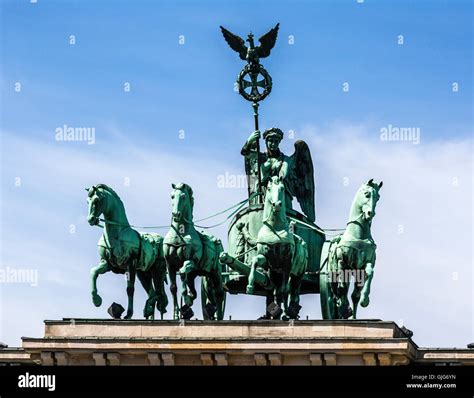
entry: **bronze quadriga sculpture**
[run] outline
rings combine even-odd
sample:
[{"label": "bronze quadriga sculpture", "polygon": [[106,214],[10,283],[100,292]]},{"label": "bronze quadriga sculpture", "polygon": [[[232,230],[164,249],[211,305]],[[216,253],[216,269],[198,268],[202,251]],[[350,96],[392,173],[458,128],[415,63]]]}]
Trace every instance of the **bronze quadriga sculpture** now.
[{"label": "bronze quadriga sculpture", "polygon": [[[377,184],[371,180],[359,189],[352,205],[349,221],[343,233],[328,241],[324,230],[316,225],[314,170],[309,146],[302,140],[295,141],[295,153],[289,157],[279,149],[284,133],[278,128],[270,128],[264,131],[265,151],[260,152],[259,103],[269,95],[272,89],[272,78],[259,61],[268,56],[275,45],[280,24],[258,39],[261,45],[255,46],[253,34],[247,35],[248,48],[242,38],[221,27],[225,39],[246,63],[238,76],[237,82],[240,95],[252,105],[255,127],[241,150],[248,182],[248,198],[215,215],[233,211],[224,221],[230,220],[228,231],[228,247],[225,252],[221,240],[210,234],[201,232],[193,220],[194,195],[191,186],[183,183],[172,185],[171,221],[165,237],[137,232],[128,222],[122,202],[116,193],[104,183],[88,188],[89,222],[92,226],[104,222],[102,237],[99,241],[100,264],[92,269],[92,298],[95,305],[100,307],[102,300],[97,291],[97,276],[108,271],[127,274],[128,307],[125,319],[133,316],[134,281],[137,275],[148,295],[143,312],[145,318],[153,319],[155,306],[163,318],[168,302],[165,289],[168,274],[173,304],[173,319],[189,319],[195,314],[192,308],[197,296],[195,277],[201,276],[201,304],[204,319],[222,320],[224,316],[226,293],[261,295],[266,297],[266,307],[263,319],[296,319],[300,316],[300,294],[320,293],[321,312],[325,319],[355,319],[359,302],[364,307],[368,305],[375,260],[375,243],[371,235],[371,226],[382,183]],[[347,298],[351,273],[359,277],[352,294],[352,308]],[[329,245],[328,257],[320,261],[324,244]],[[302,212],[294,210],[292,204],[294,197],[299,201]]]}]

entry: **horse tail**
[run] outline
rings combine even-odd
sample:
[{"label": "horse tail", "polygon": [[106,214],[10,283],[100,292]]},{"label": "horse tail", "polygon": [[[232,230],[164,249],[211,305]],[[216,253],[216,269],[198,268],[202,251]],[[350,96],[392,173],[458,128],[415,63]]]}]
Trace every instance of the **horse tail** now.
[{"label": "horse tail", "polygon": [[291,270],[291,274],[298,276],[303,275],[306,271],[308,264],[308,248],[306,242],[298,235],[294,234],[295,248],[295,252],[293,258],[293,262]]}]

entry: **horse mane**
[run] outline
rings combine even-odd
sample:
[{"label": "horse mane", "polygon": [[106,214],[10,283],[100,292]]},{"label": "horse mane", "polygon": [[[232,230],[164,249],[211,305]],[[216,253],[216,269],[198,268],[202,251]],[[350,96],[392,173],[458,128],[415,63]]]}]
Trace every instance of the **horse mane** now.
[{"label": "horse mane", "polygon": [[101,183],[95,186],[97,189],[100,188],[108,192],[109,193],[123,205],[123,203],[121,199],[117,193],[110,187],[108,185]]},{"label": "horse mane", "polygon": [[117,198],[119,198],[118,194],[110,187],[108,185],[101,183],[99,184],[98,184],[94,187],[104,189],[106,191],[110,193]]}]

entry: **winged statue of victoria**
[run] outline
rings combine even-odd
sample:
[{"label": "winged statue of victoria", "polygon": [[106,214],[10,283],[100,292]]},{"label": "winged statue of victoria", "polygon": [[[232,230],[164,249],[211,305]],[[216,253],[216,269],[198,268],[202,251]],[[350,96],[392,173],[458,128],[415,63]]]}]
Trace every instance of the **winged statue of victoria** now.
[{"label": "winged statue of victoria", "polygon": [[[292,208],[292,200],[296,197],[303,212],[310,221],[315,221],[315,189],[313,163],[308,145],[303,141],[299,140],[295,142],[295,151],[293,155],[287,156],[280,151],[279,146],[284,134],[279,128],[269,128],[263,134],[266,145],[266,152],[259,153],[259,141],[261,134],[256,123],[256,129],[247,140],[240,153],[245,157],[245,168],[249,183],[249,195],[258,192],[259,184],[264,195],[268,181],[275,176],[279,176],[284,183],[286,193],[285,202],[287,208]],[[247,47],[243,39],[221,26],[222,33],[229,46],[238,53],[241,59],[247,61],[250,70],[263,70],[259,64],[260,58],[268,57],[276,43],[279,27],[279,22],[276,26],[259,38],[260,45],[255,46],[253,33],[249,34],[247,40],[249,46]],[[251,76],[252,80],[256,80],[256,76]]]},{"label": "winged statue of victoria", "polygon": [[238,36],[221,26],[220,27],[225,40],[234,51],[238,52],[241,59],[248,62],[251,65],[259,65],[259,58],[264,58],[270,55],[270,53],[276,42],[279,28],[279,23],[268,32],[259,38],[260,45],[256,47],[255,46],[253,33],[249,33],[246,41],[250,44],[247,48],[244,39]]},{"label": "winged statue of victoria", "polygon": [[[263,136],[266,146],[266,152],[260,154],[260,169],[263,194],[265,192],[268,182],[273,176],[279,176],[285,187],[285,201],[287,209],[292,209],[292,200],[296,197],[303,212],[310,221],[315,222],[315,193],[314,172],[312,158],[308,145],[302,139],[295,142],[295,151],[293,155],[289,156],[282,153],[279,147],[284,135],[282,131],[278,128],[273,127],[264,131]],[[245,158],[245,170],[248,177],[249,185],[249,194],[252,194],[258,190],[257,178],[258,170],[258,166],[256,143],[261,136],[261,132],[257,130],[252,133],[247,140],[242,148],[241,153]]]}]

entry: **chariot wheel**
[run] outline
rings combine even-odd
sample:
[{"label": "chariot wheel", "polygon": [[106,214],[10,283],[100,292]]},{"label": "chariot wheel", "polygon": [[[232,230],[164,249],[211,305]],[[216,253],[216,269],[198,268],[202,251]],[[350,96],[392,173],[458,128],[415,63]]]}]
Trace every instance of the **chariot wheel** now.
[{"label": "chariot wheel", "polygon": [[320,270],[319,276],[320,288],[320,295],[321,311],[323,319],[336,319],[337,310],[336,306],[331,289],[328,271],[328,259],[326,259],[323,264]]}]

